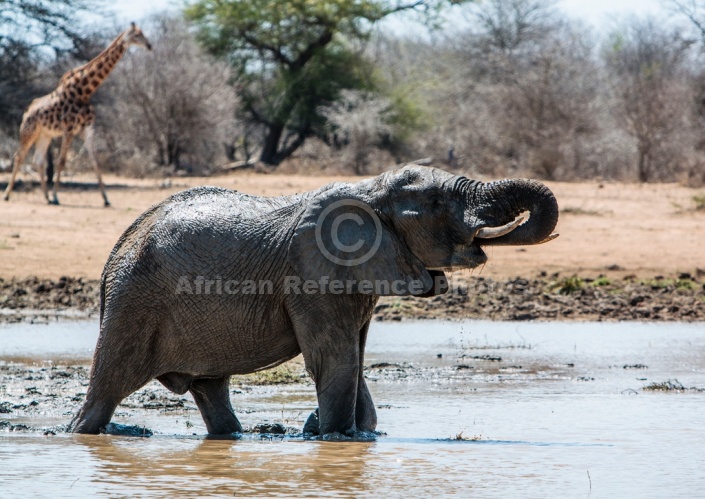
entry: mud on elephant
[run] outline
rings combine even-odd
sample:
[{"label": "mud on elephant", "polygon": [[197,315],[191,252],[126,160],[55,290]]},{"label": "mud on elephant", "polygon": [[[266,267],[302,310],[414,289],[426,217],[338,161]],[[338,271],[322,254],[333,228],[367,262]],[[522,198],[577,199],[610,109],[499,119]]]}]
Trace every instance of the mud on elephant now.
[{"label": "mud on elephant", "polygon": [[[444,271],[477,267],[487,261],[483,246],[537,244],[550,240],[559,215],[555,196],[542,184],[529,180],[505,180],[486,184],[429,167],[409,166],[355,183],[335,183],[305,194],[269,198],[252,196],[221,188],[199,187],[176,194],[145,212],[122,235],[109,257],[102,276],[100,330],[85,403],[69,427],[75,433],[97,433],[107,425],[121,400],[155,378],[178,395],[190,391],[211,434],[226,434],[243,431],[230,403],[229,376],[273,367],[302,353],[307,369],[315,383],[320,408],[305,426],[311,433],[348,435],[376,430],[377,415],[363,375],[365,343],[373,310],[380,295],[432,295],[445,292]],[[529,211],[528,221],[516,217]]]}]

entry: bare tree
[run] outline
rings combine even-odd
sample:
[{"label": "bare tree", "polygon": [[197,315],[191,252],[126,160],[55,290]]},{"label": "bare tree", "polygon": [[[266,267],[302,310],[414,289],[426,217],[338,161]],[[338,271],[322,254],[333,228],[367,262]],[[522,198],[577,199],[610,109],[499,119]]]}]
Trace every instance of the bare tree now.
[{"label": "bare tree", "polygon": [[114,115],[110,122],[104,123],[109,149],[125,158],[139,153],[152,159],[154,166],[162,169],[168,166],[176,170],[204,173],[214,166],[213,162],[226,156],[225,144],[234,133],[236,100],[235,91],[228,83],[232,76],[228,65],[204,54],[195,41],[186,23],[179,19],[160,15],[145,24],[144,29],[153,43],[153,50],[148,53],[134,53],[118,69],[109,87],[109,95]]},{"label": "bare tree", "polygon": [[699,33],[702,38],[705,39],[705,3],[701,0],[667,0],[666,5],[669,6],[671,11],[686,18]]},{"label": "bare tree", "polygon": [[555,24],[556,14],[554,8],[555,0],[490,0],[471,7],[469,16],[475,27],[472,31],[480,42],[477,47],[489,52],[498,52],[514,58],[532,48],[536,42],[544,38]]},{"label": "bare tree", "polygon": [[[702,61],[693,60],[692,55],[689,64],[692,75],[694,89],[695,115],[694,133],[696,137],[694,150],[683,162],[684,166],[683,179],[688,185],[701,186],[705,184],[705,139],[702,132],[705,127],[705,68]],[[701,0],[671,0],[666,3],[676,15],[686,18],[695,31],[695,36],[700,38],[701,51],[698,55],[702,56],[702,48],[705,44],[705,2]]]},{"label": "bare tree", "polygon": [[638,180],[642,182],[672,179],[680,157],[679,150],[693,145],[687,136],[692,126],[693,96],[688,74],[684,65],[692,42],[682,38],[679,31],[663,28],[653,19],[633,20],[621,30],[613,34],[604,51],[604,57],[611,81],[613,94],[616,98],[614,109],[618,122],[635,141],[637,153],[636,167]]},{"label": "bare tree", "polygon": [[385,137],[393,134],[393,128],[389,121],[389,117],[392,107],[391,100],[365,92],[350,90],[342,90],[340,100],[319,110],[329,123],[330,137],[329,142],[342,148],[344,152],[343,162],[353,166],[355,173],[360,174],[369,173],[366,168],[369,155],[373,149]]},{"label": "bare tree", "polygon": [[446,104],[447,130],[464,130],[464,137],[454,138],[454,145],[460,164],[482,173],[504,174],[522,172],[546,178],[565,178],[595,175],[600,168],[587,151],[599,131],[599,89],[601,84],[594,56],[592,37],[586,30],[561,20],[554,9],[552,0],[489,0],[472,8],[469,18],[472,22],[471,28],[451,42],[453,68],[445,68],[445,73],[452,72],[450,90],[455,110]]},{"label": "bare tree", "polygon": [[469,7],[471,24],[467,31],[449,36],[443,43],[401,40],[386,41],[385,52],[391,52],[378,67],[384,67],[395,83],[419,90],[432,127],[416,139],[421,153],[445,158],[449,149],[453,150],[453,165],[476,173],[496,175],[521,174],[564,180],[599,177],[634,178],[635,169],[640,180],[673,180],[680,177],[686,164],[698,164],[699,144],[705,149],[705,140],[696,141],[698,127],[694,121],[693,68],[703,67],[689,48],[690,42],[670,31],[665,31],[652,24],[642,28],[624,27],[599,55],[591,32],[577,23],[564,20],[556,13],[550,0],[489,0]]},{"label": "bare tree", "polygon": [[505,148],[513,150],[520,167],[544,178],[554,179],[558,177],[583,176],[588,173],[584,153],[584,145],[598,130],[598,105],[597,100],[600,82],[592,56],[592,46],[589,37],[581,31],[567,25],[559,24],[533,41],[534,46],[522,56],[523,63],[505,61],[512,66],[505,71],[505,77],[496,86],[495,91],[504,111],[497,116],[497,123],[506,142]]}]

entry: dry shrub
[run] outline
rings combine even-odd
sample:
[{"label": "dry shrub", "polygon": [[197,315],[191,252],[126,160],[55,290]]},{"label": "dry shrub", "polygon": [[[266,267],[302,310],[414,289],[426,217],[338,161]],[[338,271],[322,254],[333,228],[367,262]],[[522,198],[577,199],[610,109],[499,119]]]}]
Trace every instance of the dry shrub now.
[{"label": "dry shrub", "polygon": [[705,183],[705,141],[701,140],[705,119],[705,73],[703,61],[692,40],[663,23],[648,19],[632,20],[616,28],[614,37],[599,45],[590,32],[579,24],[560,17],[549,0],[489,0],[469,5],[469,22],[463,30],[429,40],[383,38],[376,43],[377,65],[391,83],[402,88],[412,88],[423,101],[430,127],[414,137],[412,145],[413,157],[433,156],[440,162],[474,176],[529,176],[557,180],[576,180],[598,178],[631,181],[681,181],[691,186]]},{"label": "dry shrub", "polygon": [[681,166],[681,173],[679,178],[679,182],[686,187],[697,188],[705,186],[705,156],[702,152],[690,151],[690,153],[683,156]]},{"label": "dry shrub", "polygon": [[11,171],[12,165],[12,158],[19,144],[18,140],[15,136],[11,136],[2,130],[0,128],[0,171]]},{"label": "dry shrub", "polygon": [[314,138],[308,140],[299,150],[290,157],[282,162],[275,170],[279,173],[313,175],[375,175],[399,166],[398,162],[389,151],[377,148],[371,148],[366,151],[364,163],[356,165],[350,162],[350,157],[346,156],[346,152],[331,147],[319,139]]},{"label": "dry shrub", "polygon": [[329,140],[339,152],[339,156],[345,167],[351,170],[356,174],[364,174],[369,173],[370,156],[378,147],[383,139],[394,134],[394,128],[389,121],[389,116],[392,110],[391,100],[365,92],[352,90],[342,90],[339,100],[321,109],[320,113],[326,118],[329,129]]},{"label": "dry shrub", "polygon": [[101,121],[104,142],[103,161],[112,169],[139,176],[166,175],[177,173],[207,174],[216,166],[227,161],[225,144],[232,140],[235,130],[236,93],[230,85],[231,71],[225,62],[215,60],[200,49],[185,22],[179,19],[159,15],[146,22],[143,28],[153,45],[153,51],[134,51],[125,57],[109,81],[109,111],[103,110],[102,115],[112,117]]}]

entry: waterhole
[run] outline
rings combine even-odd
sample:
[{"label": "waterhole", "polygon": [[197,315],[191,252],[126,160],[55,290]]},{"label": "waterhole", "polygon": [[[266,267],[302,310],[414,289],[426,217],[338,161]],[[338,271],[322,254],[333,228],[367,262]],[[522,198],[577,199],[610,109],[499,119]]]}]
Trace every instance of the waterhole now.
[{"label": "waterhole", "polygon": [[[31,497],[136,496],[144,497],[265,496],[429,497],[584,496],[699,496],[705,492],[705,324],[421,322],[372,324],[368,342],[365,375],[378,411],[378,429],[385,433],[373,442],[334,442],[305,440],[298,435],[248,434],[238,439],[208,440],[205,427],[190,396],[171,395],[154,382],[118,408],[113,422],[146,427],[155,433],[151,438],[70,435],[60,431],[79,407],[86,388],[92,352],[97,336],[97,323],[64,321],[43,325],[0,325],[0,495]],[[293,371],[284,384],[233,385],[231,400],[243,425],[278,423],[298,430],[316,404],[313,384]]]}]

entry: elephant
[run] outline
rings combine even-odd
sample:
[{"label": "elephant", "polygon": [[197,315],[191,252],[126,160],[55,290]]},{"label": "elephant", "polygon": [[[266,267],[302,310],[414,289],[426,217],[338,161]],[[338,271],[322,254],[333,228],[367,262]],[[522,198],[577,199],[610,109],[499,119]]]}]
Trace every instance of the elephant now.
[{"label": "elephant", "polygon": [[[177,395],[190,391],[211,435],[239,433],[243,429],[230,404],[229,377],[270,368],[303,354],[306,370],[315,383],[318,405],[303,430],[326,437],[375,433],[377,414],[363,374],[365,346],[371,318],[380,295],[433,296],[447,291],[446,271],[475,268],[488,260],[482,248],[491,245],[531,245],[551,241],[558,218],[558,204],[550,189],[535,180],[517,179],[482,182],[430,167],[410,165],[353,183],[336,182],[311,192],[279,197],[259,197],[217,187],[196,187],[175,194],[144,212],[120,237],[103,268],[100,290],[100,327],[85,402],[67,428],[73,433],[98,433],[106,427],[121,400],[155,378]],[[528,220],[518,217],[528,211]]]}]

